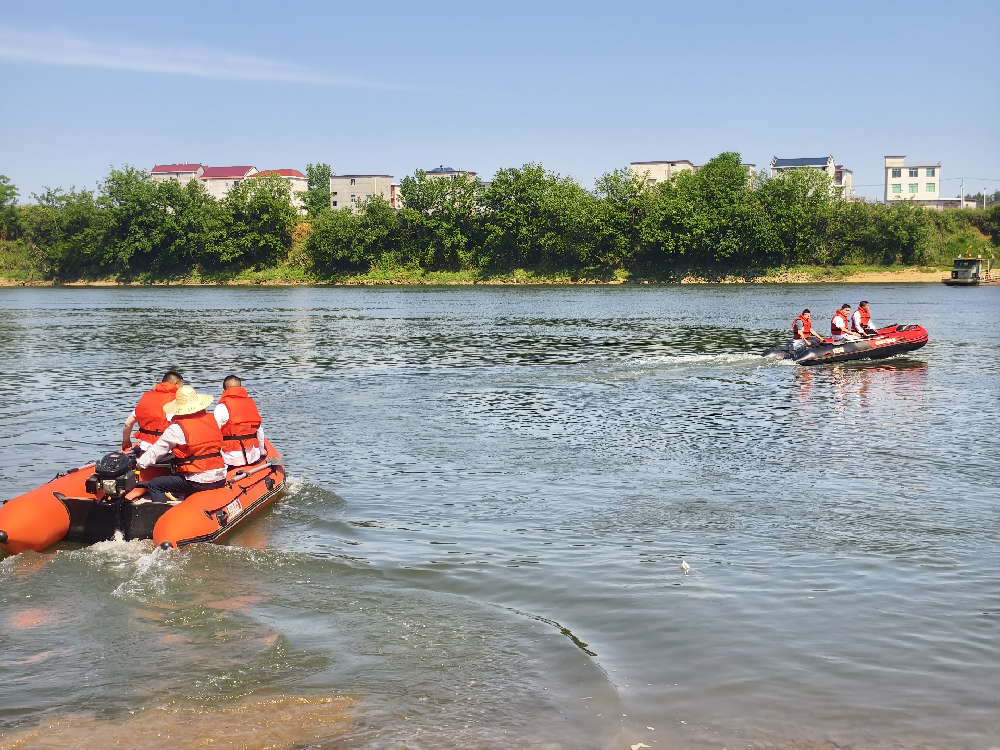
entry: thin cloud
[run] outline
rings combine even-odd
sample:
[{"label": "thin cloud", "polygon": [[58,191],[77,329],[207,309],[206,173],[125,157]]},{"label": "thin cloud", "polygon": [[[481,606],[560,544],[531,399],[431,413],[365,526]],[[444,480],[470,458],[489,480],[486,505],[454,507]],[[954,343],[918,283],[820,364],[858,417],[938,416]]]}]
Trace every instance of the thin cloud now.
[{"label": "thin cloud", "polygon": [[63,33],[30,32],[0,28],[0,60],[48,65],[159,73],[219,80],[298,83],[314,85],[381,89],[414,90],[410,87],[362,79],[338,76],[313,68],[266,58],[197,48],[173,48],[96,42]]}]

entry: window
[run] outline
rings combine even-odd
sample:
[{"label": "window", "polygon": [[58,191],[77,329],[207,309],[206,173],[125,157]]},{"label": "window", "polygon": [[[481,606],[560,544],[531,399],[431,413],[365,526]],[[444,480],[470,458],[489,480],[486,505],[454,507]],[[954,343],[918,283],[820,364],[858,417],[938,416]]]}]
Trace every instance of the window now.
[{"label": "window", "polygon": [[333,196],[337,196],[339,194],[335,191],[334,191],[330,194]]},{"label": "window", "polygon": [[332,201],[332,207],[337,207],[338,204],[336,200]]},{"label": "window", "polygon": [[351,186],[353,186],[357,183],[356,182],[354,178],[351,178],[350,183]]},{"label": "window", "polygon": [[936,175],[936,169],[934,168],[927,168],[926,171],[926,176],[929,177],[935,177]]},{"label": "window", "polygon": [[356,203],[356,195],[351,195],[351,197],[350,199],[352,203]]},{"label": "window", "polygon": [[656,183],[656,179],[654,178],[650,178],[646,180],[647,185],[648,184],[651,185]]},{"label": "window", "polygon": [[895,183],[891,185],[891,187],[892,193],[897,194],[901,193],[901,184],[897,183]]},{"label": "window", "polygon": [[892,175],[891,173],[892,178],[900,178],[901,176],[901,168],[893,168],[892,171]]},{"label": "window", "polygon": [[918,184],[916,183],[909,183],[908,188],[910,194],[916,194],[918,191]]},{"label": "window", "polygon": [[925,189],[926,188],[926,193],[934,193],[935,191],[935,183],[926,183]]},{"label": "window", "polygon": [[917,177],[919,172],[918,168],[910,168],[909,171],[909,177]]}]

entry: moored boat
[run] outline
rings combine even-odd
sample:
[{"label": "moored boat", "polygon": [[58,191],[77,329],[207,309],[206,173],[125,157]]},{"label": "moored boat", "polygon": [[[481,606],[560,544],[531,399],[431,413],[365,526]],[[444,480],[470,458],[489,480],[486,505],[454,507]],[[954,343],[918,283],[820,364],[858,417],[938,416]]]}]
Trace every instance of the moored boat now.
[{"label": "moored boat", "polygon": [[276,499],[286,484],[284,465],[273,445],[266,440],[267,458],[253,465],[229,469],[225,487],[193,494],[180,501],[152,502],[145,488],[137,485],[134,461],[129,454],[111,454],[95,463],[71,470],[33,490],[0,504],[0,549],[9,555],[31,550],[39,552],[61,541],[91,543],[113,539],[119,533],[124,540],[149,539],[162,548],[175,548],[198,542],[217,542]]},{"label": "moored boat", "polygon": [[981,256],[974,258],[970,255],[966,257],[959,257],[954,259],[953,268],[948,278],[941,279],[943,284],[950,286],[967,286],[1000,285],[1000,278],[996,278],[992,273],[992,261]]},{"label": "moored boat", "polygon": [[828,339],[810,346],[793,347],[791,343],[764,351],[763,356],[791,360],[800,365],[811,365],[832,363],[864,359],[879,359],[919,349],[928,342],[928,332],[922,326],[914,325],[894,325],[879,329],[877,334],[864,338],[845,340],[838,342]]}]

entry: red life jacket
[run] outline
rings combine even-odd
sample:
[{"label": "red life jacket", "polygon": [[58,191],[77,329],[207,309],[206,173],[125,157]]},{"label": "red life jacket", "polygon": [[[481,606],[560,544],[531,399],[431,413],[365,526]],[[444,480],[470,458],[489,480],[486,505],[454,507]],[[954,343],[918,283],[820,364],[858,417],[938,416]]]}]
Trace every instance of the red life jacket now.
[{"label": "red life jacket", "polygon": [[156,384],[153,390],[144,392],[135,409],[136,420],[138,425],[137,439],[152,444],[163,434],[169,423],[163,410],[164,405],[174,400],[179,386],[173,383],[161,383]]},{"label": "red life jacket", "polygon": [[225,405],[229,413],[228,421],[222,426],[221,431],[224,439],[223,450],[227,452],[243,451],[245,461],[250,461],[247,457],[247,451],[254,447],[260,448],[257,431],[263,421],[254,401],[247,394],[246,390],[241,387],[234,387],[225,390],[220,400],[220,405]]},{"label": "red life jacket", "polygon": [[[793,322],[793,339],[803,339],[808,340],[811,333],[811,319],[807,319],[802,316],[805,314],[800,314]],[[801,322],[803,326],[801,332],[797,329],[796,324]]]},{"label": "red life jacket", "polygon": [[180,426],[185,436],[186,443],[173,449],[176,471],[183,474],[194,474],[216,469],[224,469],[225,465],[221,453],[223,438],[214,416],[203,410],[194,414],[174,416],[174,422]]},{"label": "red life jacket", "polygon": [[865,308],[859,307],[856,312],[859,314],[861,323],[861,330],[854,329],[853,315],[852,314],[851,328],[859,333],[864,333],[868,327],[871,316],[869,311]]},{"label": "red life jacket", "polygon": [[[849,321],[850,315],[846,316],[846,320],[841,310],[838,310],[831,320],[831,333],[834,335],[842,335],[848,331],[850,325]],[[835,321],[838,316],[844,319],[844,328],[841,328],[836,325]]]}]

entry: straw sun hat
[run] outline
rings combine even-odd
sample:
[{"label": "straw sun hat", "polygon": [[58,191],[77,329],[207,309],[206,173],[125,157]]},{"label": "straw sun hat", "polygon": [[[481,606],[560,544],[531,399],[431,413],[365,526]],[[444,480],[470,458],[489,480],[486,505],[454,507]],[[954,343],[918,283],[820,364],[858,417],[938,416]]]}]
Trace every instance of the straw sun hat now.
[{"label": "straw sun hat", "polygon": [[162,410],[167,414],[178,416],[193,414],[206,409],[213,400],[213,395],[197,394],[193,387],[187,386],[182,386],[176,393],[175,400],[164,405]]}]

